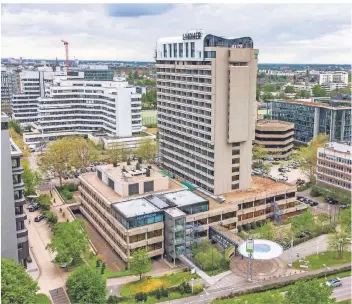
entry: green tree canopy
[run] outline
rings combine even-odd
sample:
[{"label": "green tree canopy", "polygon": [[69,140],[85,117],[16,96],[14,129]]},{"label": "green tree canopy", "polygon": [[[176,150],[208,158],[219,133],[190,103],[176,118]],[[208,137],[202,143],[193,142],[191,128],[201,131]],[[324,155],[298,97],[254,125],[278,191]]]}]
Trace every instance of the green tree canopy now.
[{"label": "green tree canopy", "polygon": [[150,161],[154,159],[157,152],[157,147],[156,143],[153,139],[149,139],[148,138],[141,140],[136,150],[136,152],[137,156],[143,159],[143,160]]},{"label": "green tree canopy", "polygon": [[22,130],[20,124],[17,120],[10,120],[8,123],[8,127],[10,128],[14,128],[13,129],[17,134],[21,134],[22,132]]},{"label": "green tree canopy", "polygon": [[40,194],[38,198],[38,204],[45,210],[50,210],[51,204],[52,204],[51,202],[51,198],[49,194]]},{"label": "green tree canopy", "polygon": [[260,89],[257,85],[256,92],[256,100],[259,101],[260,99]]},{"label": "green tree canopy", "polygon": [[289,287],[288,291],[285,296],[285,304],[310,304],[314,303],[325,304],[329,304],[336,303],[336,299],[330,299],[333,289],[325,284],[321,284],[319,280],[315,279],[310,281],[303,281],[299,280],[293,285]]},{"label": "green tree canopy", "polygon": [[87,251],[89,247],[89,241],[88,236],[84,228],[84,222],[81,220],[75,220],[71,222],[60,222],[54,225],[54,233],[50,244],[47,245],[47,249],[52,252],[56,252],[55,262],[61,264],[69,264],[71,260],[76,261],[80,259]]},{"label": "green tree canopy", "polygon": [[310,232],[313,230],[314,222],[313,216],[311,212],[306,211],[306,212],[303,213],[297,216],[293,217],[291,223],[293,232],[297,235],[301,233],[305,233]]},{"label": "green tree canopy", "polygon": [[66,283],[69,296],[73,303],[85,304],[100,303],[106,303],[106,295],[107,291],[106,284],[106,279],[99,273],[94,269],[87,265],[83,265],[75,269],[71,275],[68,278]]},{"label": "green tree canopy", "polygon": [[305,174],[308,177],[311,182],[315,181],[315,177],[317,162],[317,150],[319,147],[323,147],[329,140],[329,136],[325,134],[319,134],[315,137],[314,137],[306,147],[301,147],[299,151],[299,156],[301,163],[300,169],[304,175]]},{"label": "green tree canopy", "polygon": [[253,145],[252,153],[253,155],[253,159],[254,161],[263,160],[263,159],[268,157],[268,154],[264,147],[265,146],[259,145]]},{"label": "green tree canopy", "polygon": [[351,235],[352,231],[351,211],[351,208],[349,208],[342,211],[341,210],[340,219],[341,229],[346,233],[350,235]]},{"label": "green tree canopy", "polygon": [[30,167],[29,163],[26,161],[22,161],[22,163],[21,164],[24,170],[22,176],[22,180],[24,184],[24,192],[25,196],[28,196],[34,194],[40,181],[40,177],[38,173],[31,170]]},{"label": "green tree canopy", "polygon": [[311,96],[310,92],[309,92],[306,90],[300,90],[295,96],[295,98],[310,98]]},{"label": "green tree canopy", "polygon": [[257,229],[258,238],[262,239],[273,240],[275,236],[273,225],[273,223],[269,221],[270,222],[267,222],[263,225]]},{"label": "green tree canopy", "polygon": [[13,303],[26,304],[30,304],[35,303],[36,293],[39,289],[37,282],[33,280],[26,270],[21,264],[17,263],[13,260],[10,260],[2,258],[1,261],[1,302],[5,304]]},{"label": "green tree canopy", "polygon": [[326,91],[318,85],[317,85],[312,88],[312,92],[314,97],[325,97],[326,95]]},{"label": "green tree canopy", "polygon": [[269,100],[275,99],[274,95],[272,93],[268,92],[264,92],[261,97],[262,97],[263,101],[267,102]]},{"label": "green tree canopy", "polygon": [[350,236],[345,233],[341,233],[336,232],[336,233],[328,235],[328,248],[332,251],[336,251],[337,253],[337,257],[338,259],[342,259],[343,257],[343,255],[346,250],[348,245],[348,240],[346,239]]},{"label": "green tree canopy", "polygon": [[142,248],[133,251],[131,258],[129,262],[129,269],[133,272],[137,273],[140,277],[140,281],[142,278],[142,274],[150,269],[151,265],[151,260],[148,254],[148,252],[146,248]]},{"label": "green tree canopy", "polygon": [[286,86],[285,91],[285,93],[294,93],[295,91],[293,86]]}]

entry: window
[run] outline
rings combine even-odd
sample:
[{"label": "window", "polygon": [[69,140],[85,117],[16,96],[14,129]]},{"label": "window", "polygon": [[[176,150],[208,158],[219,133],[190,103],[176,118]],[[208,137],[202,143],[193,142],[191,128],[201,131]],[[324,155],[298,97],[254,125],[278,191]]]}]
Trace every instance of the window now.
[{"label": "window", "polygon": [[239,175],[234,175],[236,176],[232,176],[232,181],[236,181],[239,180]]},{"label": "window", "polygon": [[193,42],[191,42],[191,57],[194,58],[195,56],[195,43]]},{"label": "window", "polygon": [[232,169],[232,173],[239,172],[239,167],[233,167]]},{"label": "window", "polygon": [[102,180],[102,172],[98,170],[97,171],[97,175],[100,180]]},{"label": "window", "polygon": [[189,54],[188,56],[189,51],[188,47],[188,43],[185,43],[185,53],[186,51],[185,56],[186,57],[188,58]]},{"label": "window", "polygon": [[239,155],[240,154],[240,150],[232,150],[232,155]]},{"label": "window", "polygon": [[174,50],[174,57],[177,57],[177,43],[175,43],[173,44]]},{"label": "window", "polygon": [[181,57],[182,59],[183,55],[183,43],[179,43],[179,57]]},{"label": "window", "polygon": [[205,51],[204,54],[204,58],[216,58],[216,52],[214,51]]},{"label": "window", "polygon": [[236,158],[232,159],[232,164],[239,164],[240,160],[239,158]]},{"label": "window", "polygon": [[149,182],[144,182],[144,192],[149,192],[154,191],[154,181],[147,181]]},{"label": "window", "polygon": [[240,143],[232,143],[232,147],[239,147],[240,145]]},{"label": "window", "polygon": [[239,188],[239,184],[233,184],[231,188],[232,188],[232,190],[240,189]]},{"label": "window", "polygon": [[164,57],[167,58],[167,49],[166,44],[163,45]]},{"label": "window", "polygon": [[114,181],[109,178],[108,179],[108,186],[113,189],[114,189]]},{"label": "window", "polygon": [[167,45],[169,46],[169,57],[172,57],[172,45],[171,44]]},{"label": "window", "polygon": [[12,168],[16,168],[19,167],[19,159],[15,158],[17,159],[12,159]]},{"label": "window", "polygon": [[138,194],[139,194],[139,184],[137,183],[133,184],[130,184],[129,187],[129,195]]}]

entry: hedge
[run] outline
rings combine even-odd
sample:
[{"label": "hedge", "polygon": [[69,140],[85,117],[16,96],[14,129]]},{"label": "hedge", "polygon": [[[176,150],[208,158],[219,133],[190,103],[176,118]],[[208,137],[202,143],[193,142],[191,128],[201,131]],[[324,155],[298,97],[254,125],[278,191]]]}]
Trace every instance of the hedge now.
[{"label": "hedge", "polygon": [[322,271],[321,273],[313,274],[297,280],[298,279],[291,279],[284,282],[274,283],[268,285],[256,287],[251,289],[240,291],[238,291],[227,296],[224,296],[219,298],[217,298],[222,300],[229,299],[240,296],[252,293],[262,292],[266,291],[273,290],[291,285],[297,282],[298,281],[305,281],[320,278],[325,277],[325,275],[331,275],[340,273],[346,271],[350,271],[352,267],[348,266],[345,266],[345,267],[328,271]]}]

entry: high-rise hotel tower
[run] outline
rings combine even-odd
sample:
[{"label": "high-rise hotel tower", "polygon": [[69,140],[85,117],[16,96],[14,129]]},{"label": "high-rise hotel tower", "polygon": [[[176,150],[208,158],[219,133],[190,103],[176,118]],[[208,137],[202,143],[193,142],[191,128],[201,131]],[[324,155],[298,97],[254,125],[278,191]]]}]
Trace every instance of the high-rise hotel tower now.
[{"label": "high-rise hotel tower", "polygon": [[256,82],[258,50],[253,49],[253,42],[251,38],[247,37],[233,39],[221,37],[199,31],[191,31],[176,37],[161,38],[157,41],[156,56],[158,119],[158,124],[160,139],[160,160],[163,167],[170,172],[216,195],[249,188],[251,183],[252,143],[254,139],[256,114]]}]

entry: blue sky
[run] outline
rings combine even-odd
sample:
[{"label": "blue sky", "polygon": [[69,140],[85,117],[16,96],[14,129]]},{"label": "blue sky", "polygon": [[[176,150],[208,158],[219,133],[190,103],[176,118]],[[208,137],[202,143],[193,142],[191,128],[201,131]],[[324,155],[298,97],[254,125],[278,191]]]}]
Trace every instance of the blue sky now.
[{"label": "blue sky", "polygon": [[260,50],[259,60],[263,63],[283,62],[288,63],[349,63],[351,59],[351,5],[347,4],[148,4],[3,4],[1,25],[2,43],[1,47],[2,57],[15,57],[56,59],[64,57],[64,49],[60,39],[69,41],[70,58],[87,59],[152,61],[156,40],[161,37],[180,35],[191,29],[203,29],[206,33],[235,37],[250,36],[254,41],[254,46]]}]

